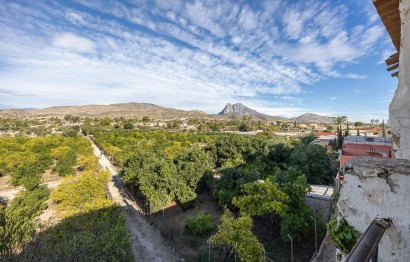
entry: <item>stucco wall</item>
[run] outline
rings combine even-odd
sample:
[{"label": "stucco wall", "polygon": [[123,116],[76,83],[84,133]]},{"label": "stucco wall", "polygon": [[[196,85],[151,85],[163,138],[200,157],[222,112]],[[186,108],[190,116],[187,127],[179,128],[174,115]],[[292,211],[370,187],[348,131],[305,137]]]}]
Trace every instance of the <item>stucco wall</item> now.
[{"label": "stucco wall", "polygon": [[394,157],[406,159],[410,159],[410,21],[410,0],[400,0],[400,8],[399,6],[401,21],[401,40],[399,72],[399,83],[393,99],[390,105],[390,121],[393,133],[393,142]]},{"label": "stucco wall", "polygon": [[340,195],[337,205],[339,211],[339,215],[345,218],[348,223],[362,233],[364,232],[374,218],[390,218],[393,222],[393,226],[387,229],[379,245],[379,261],[383,262],[398,261],[410,261],[410,170],[410,160],[398,159],[372,158],[357,158],[348,163],[345,167],[344,174],[344,183],[340,191]]}]

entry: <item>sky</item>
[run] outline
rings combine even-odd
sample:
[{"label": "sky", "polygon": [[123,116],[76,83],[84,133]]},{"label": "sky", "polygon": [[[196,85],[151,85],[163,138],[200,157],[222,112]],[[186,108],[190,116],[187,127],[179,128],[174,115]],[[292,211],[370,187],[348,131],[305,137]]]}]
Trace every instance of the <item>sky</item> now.
[{"label": "sky", "polygon": [[186,110],[200,110],[210,113],[219,113],[227,103],[241,103],[265,114],[292,117],[308,112],[331,116],[346,115],[353,121],[369,121],[373,119],[388,119],[388,108],[397,86],[397,78],[390,77],[383,60],[396,52],[371,0],[260,0],[256,1],[232,0],[116,0],[33,0],[0,1],[0,109],[13,108],[41,108],[64,105],[107,104],[130,102],[143,102]]}]

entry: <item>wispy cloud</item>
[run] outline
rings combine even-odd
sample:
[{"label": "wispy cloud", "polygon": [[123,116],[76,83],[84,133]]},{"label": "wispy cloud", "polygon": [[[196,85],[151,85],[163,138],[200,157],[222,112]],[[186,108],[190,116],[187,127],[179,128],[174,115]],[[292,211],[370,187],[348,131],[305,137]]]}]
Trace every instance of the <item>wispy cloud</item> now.
[{"label": "wispy cloud", "polygon": [[[228,100],[233,101],[243,99],[251,104],[255,99],[264,100],[271,105],[275,105],[268,97],[290,102],[302,102],[299,96],[307,86],[311,86],[326,78],[341,78],[364,79],[364,75],[354,72],[344,73],[346,65],[357,62],[376,46],[383,33],[383,28],[372,19],[351,26],[346,23],[350,10],[345,4],[313,1],[295,1],[289,2],[268,0],[254,2],[220,1],[182,1],[176,0],[136,1],[96,1],[76,0],[72,2],[37,2],[5,1],[0,5],[0,22],[2,37],[0,41],[0,63],[7,65],[7,72],[0,69],[0,85],[9,87],[19,93],[35,93],[37,101],[32,101],[40,106],[56,104],[109,103],[128,101],[146,101],[168,106],[198,108],[215,112]],[[367,15],[371,13],[366,8],[363,12]],[[14,99],[16,105],[22,101]]]},{"label": "wispy cloud", "polygon": [[32,96],[32,94],[21,94],[15,91],[8,89],[4,89],[0,88],[0,94],[8,95],[13,96]]}]

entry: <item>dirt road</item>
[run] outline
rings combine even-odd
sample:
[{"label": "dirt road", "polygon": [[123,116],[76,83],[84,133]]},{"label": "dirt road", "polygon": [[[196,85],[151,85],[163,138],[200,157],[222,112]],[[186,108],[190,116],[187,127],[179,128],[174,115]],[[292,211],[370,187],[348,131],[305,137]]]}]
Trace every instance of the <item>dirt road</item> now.
[{"label": "dirt road", "polygon": [[99,162],[100,166],[109,170],[111,174],[111,178],[108,184],[108,189],[113,200],[122,207],[123,207],[127,222],[127,226],[131,234],[132,246],[135,261],[145,261],[168,262],[181,261],[178,255],[170,247],[165,241],[158,231],[145,220],[141,214],[138,206],[125,191],[125,188],[115,168],[104,155],[100,155],[101,153],[95,144],[90,140],[92,143],[94,154],[100,158]]}]

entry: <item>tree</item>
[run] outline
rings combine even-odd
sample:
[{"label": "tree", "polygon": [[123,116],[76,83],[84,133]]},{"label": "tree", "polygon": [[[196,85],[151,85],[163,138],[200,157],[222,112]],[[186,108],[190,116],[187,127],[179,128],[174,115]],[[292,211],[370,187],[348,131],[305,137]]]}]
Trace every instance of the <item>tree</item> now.
[{"label": "tree", "polygon": [[236,249],[239,257],[242,261],[259,262],[262,257],[262,251],[261,246],[257,239],[253,234],[251,230],[253,226],[252,218],[249,216],[243,215],[237,218],[226,208],[225,211],[221,218],[221,223],[218,227],[218,232],[210,238],[210,242],[213,244],[228,245],[231,249],[231,256],[234,249]]},{"label": "tree", "polygon": [[199,148],[182,149],[175,154],[171,154],[167,149],[163,151],[144,148],[138,148],[130,158],[126,161],[120,174],[122,176],[125,183],[135,189],[148,200],[148,206],[151,212],[155,212],[160,210],[172,200],[176,200],[183,204],[195,199],[197,195],[196,190],[198,184],[202,177],[214,166],[208,154]]},{"label": "tree", "polygon": [[336,125],[340,126],[347,121],[347,116],[343,115],[344,116],[337,116],[335,120],[334,120]]},{"label": "tree", "polygon": [[112,123],[112,119],[107,117],[100,119],[100,124],[103,126],[108,126]]},{"label": "tree", "polygon": [[336,149],[341,149],[343,145],[343,137],[342,130],[340,126],[338,126],[337,129],[337,145]]},{"label": "tree", "polygon": [[355,127],[364,126],[364,123],[359,121],[355,122],[354,121],[354,125]]},{"label": "tree", "polygon": [[242,121],[239,127],[239,131],[243,132],[247,132],[252,130],[252,128],[249,122],[247,121]]},{"label": "tree", "polygon": [[333,179],[332,175],[333,170],[329,159],[324,148],[319,145],[310,144],[308,145],[300,145],[295,148],[292,153],[291,158],[291,165],[297,169],[301,170],[307,177],[308,182],[311,184],[327,184],[332,183]]},{"label": "tree", "polygon": [[279,144],[270,145],[268,148],[268,153],[264,160],[268,166],[268,167],[272,168],[277,167],[286,168],[287,166],[290,162],[290,157],[293,149],[289,144],[285,143],[277,143]]},{"label": "tree", "polygon": [[314,141],[317,137],[314,134],[310,133],[311,134],[303,135],[300,137],[300,143],[305,145],[309,144]]},{"label": "tree", "polygon": [[375,119],[374,122],[374,123],[378,125],[379,121],[379,119]]},{"label": "tree", "polygon": [[305,240],[311,236],[310,232],[312,232],[312,222],[311,218],[312,214],[311,210],[305,205],[297,209],[293,209],[289,212],[283,215],[280,224],[280,231],[281,237],[283,241],[289,241],[288,234],[292,236],[293,240],[297,241],[303,239]]},{"label": "tree", "polygon": [[348,120],[347,122],[346,120],[346,129],[344,137],[345,135],[345,137],[350,135],[349,124]]},{"label": "tree", "polygon": [[239,197],[234,197],[232,201],[233,205],[239,208],[242,214],[251,215],[251,216],[258,215],[262,215],[268,213],[284,214],[287,209],[286,201],[288,201],[288,197],[277,185],[273,183],[268,179],[264,180],[266,181],[261,182],[260,181],[244,184],[242,189],[243,195]]},{"label": "tree", "polygon": [[232,207],[232,199],[240,194],[242,185],[249,182],[253,182],[260,178],[260,171],[253,169],[249,170],[244,168],[228,168],[221,171],[222,175],[220,179],[216,183],[214,192],[214,196],[218,201],[221,206],[227,206]]},{"label": "tree", "polygon": [[143,116],[142,118],[142,122],[146,123],[151,121],[151,119],[147,116]]},{"label": "tree", "polygon": [[327,125],[326,128],[327,133],[328,132],[332,132],[333,130],[333,129],[332,125]]},{"label": "tree", "polygon": [[386,137],[386,126],[383,118],[382,125],[382,136],[385,137]]},{"label": "tree", "polygon": [[[347,116],[343,115],[344,116],[337,116],[335,120],[335,124],[338,125],[337,130],[337,149],[341,149],[343,144],[343,140],[342,125],[343,124],[348,121],[348,120]],[[345,134],[345,135],[348,134],[348,129]]]},{"label": "tree", "polygon": [[133,129],[134,127],[134,125],[132,123],[128,122],[124,124],[124,129]]}]

